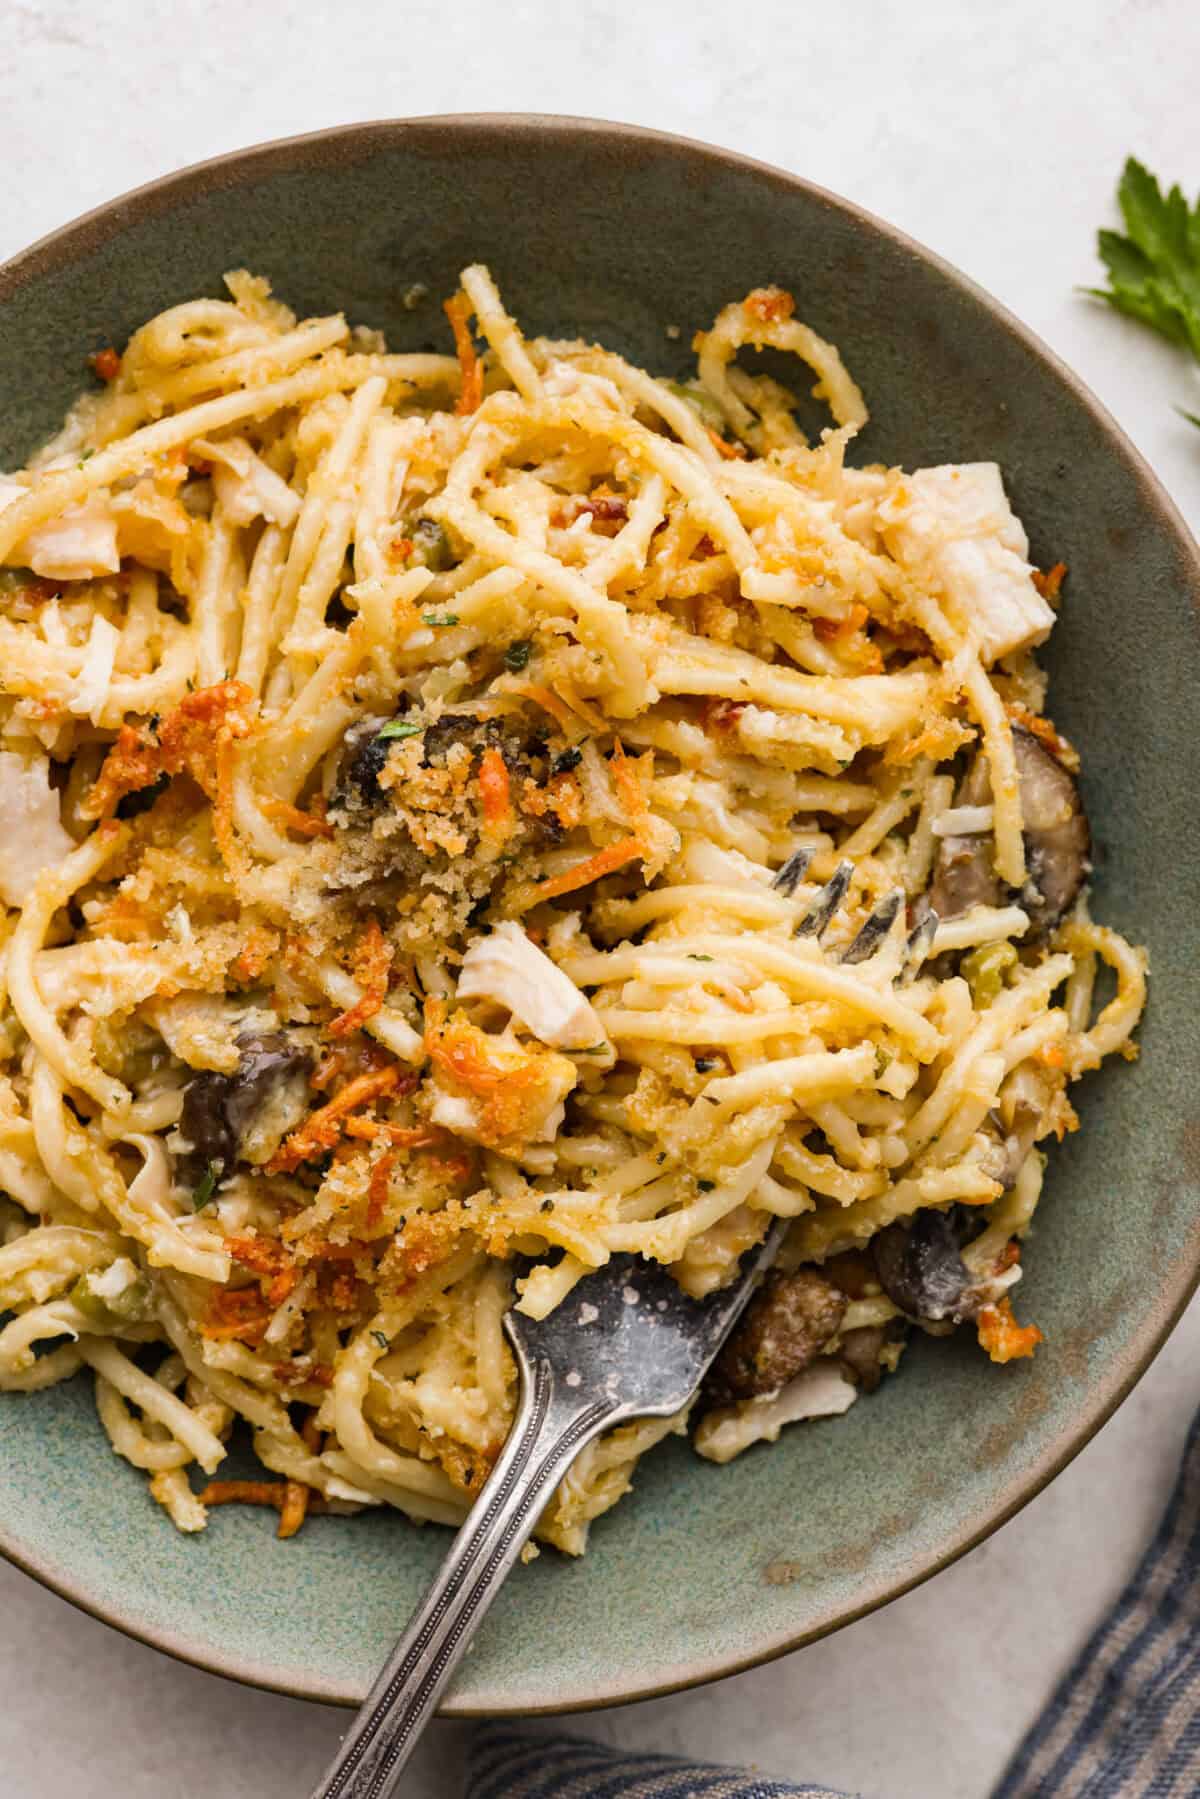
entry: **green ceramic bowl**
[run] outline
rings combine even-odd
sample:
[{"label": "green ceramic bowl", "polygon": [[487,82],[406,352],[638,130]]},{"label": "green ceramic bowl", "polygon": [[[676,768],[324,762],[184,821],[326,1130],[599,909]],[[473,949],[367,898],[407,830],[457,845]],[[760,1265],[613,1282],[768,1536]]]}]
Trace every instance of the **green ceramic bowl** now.
[{"label": "green ceramic bowl", "polygon": [[[966,1343],[921,1341],[896,1379],[841,1420],[806,1427],[719,1470],[673,1442],[644,1462],[633,1494],[597,1526],[585,1561],[547,1554],[509,1579],[446,1706],[457,1714],[535,1712],[637,1698],[725,1674],[809,1641],[899,1594],[978,1542],[1036,1493],[1099,1427],[1147,1365],[1196,1285],[1200,1266],[1200,1130],[1195,1089],[1200,1011],[1193,932],[1200,881],[1197,550],[1152,475],[1092,397],[1027,331],[958,274],[884,225],[806,183],[726,152],[625,127],[559,119],[472,117],[354,126],[236,154],[165,179],[68,226],[0,270],[0,466],[10,466],[57,422],[95,345],[118,342],[157,309],[208,291],[235,265],[264,272],[299,311],[344,310],[408,348],[447,338],[438,303],[465,262],[485,258],[527,328],[594,336],[661,372],[682,372],[692,331],[754,284],[778,281],[797,293],[800,315],[840,345],[873,410],[858,456],[909,463],[998,458],[1041,565],[1062,557],[1072,572],[1052,655],[1054,716],[1084,750],[1084,790],[1097,835],[1097,912],[1151,948],[1154,993],[1137,1065],[1107,1068],[1080,1090],[1081,1131],[1054,1153],[1021,1293],[1047,1338],[1034,1363],[996,1370]],[[127,1632],[211,1670],[311,1698],[356,1703],[447,1545],[444,1533],[383,1515],[313,1520],[293,1543],[277,1544],[262,1513],[228,1508],[196,1539],[177,1536],[100,1431],[86,1383],[0,1401],[0,1549],[39,1579]],[[414,281],[431,297],[414,312],[400,298]]]}]

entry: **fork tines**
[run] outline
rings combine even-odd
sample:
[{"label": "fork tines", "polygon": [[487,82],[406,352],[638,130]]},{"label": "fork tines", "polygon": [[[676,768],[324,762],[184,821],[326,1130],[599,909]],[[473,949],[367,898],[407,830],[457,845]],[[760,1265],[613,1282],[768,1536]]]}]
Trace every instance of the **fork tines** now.
[{"label": "fork tines", "polygon": [[930,952],[939,922],[939,915],[930,909],[911,931],[906,941],[899,979],[903,983],[912,980],[919,972]]},{"label": "fork tines", "polygon": [[773,877],[772,886],[790,898],[797,887],[804,878],[812,858],[812,852],[803,848],[795,852],[782,864]]},{"label": "fork tines", "polygon": [[811,907],[796,927],[795,935],[800,937],[815,936],[819,938],[828,926],[848,891],[853,872],[853,865],[848,861],[843,861],[838,866],[833,876],[818,893]]},{"label": "fork tines", "polygon": [[895,890],[886,896],[868,917],[840,959],[846,964],[856,964],[865,960],[879,948],[890,931],[905,897],[901,890]]}]

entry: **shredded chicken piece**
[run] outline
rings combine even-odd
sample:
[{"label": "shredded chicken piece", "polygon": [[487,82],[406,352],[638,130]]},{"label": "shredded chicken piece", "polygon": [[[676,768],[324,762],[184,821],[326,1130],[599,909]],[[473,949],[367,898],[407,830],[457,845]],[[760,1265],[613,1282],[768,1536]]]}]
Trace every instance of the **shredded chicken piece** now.
[{"label": "shredded chicken piece", "polygon": [[[35,528],[14,550],[7,560],[30,567],[37,576],[55,580],[83,580],[116,573],[120,567],[116,520],[106,502],[95,496]],[[29,489],[19,483],[0,478],[0,512],[27,496]]]},{"label": "shredded chicken piece", "polygon": [[212,480],[214,492],[230,523],[240,526],[248,525],[260,517],[283,528],[293,524],[300,511],[301,498],[243,439],[234,437],[216,443],[198,439],[195,447],[214,464]]},{"label": "shredded chicken piece", "polygon": [[998,466],[992,462],[937,466],[897,476],[879,507],[879,518],[888,547],[901,563],[926,577],[962,610],[965,621],[974,626],[985,665],[1022,648],[1044,642],[1055,621],[1055,612],[1034,583],[1026,533],[1010,507]]},{"label": "shredded chicken piece", "polygon": [[775,1442],[786,1425],[805,1419],[837,1415],[847,1410],[857,1396],[857,1387],[845,1377],[837,1361],[824,1360],[803,1371],[774,1394],[761,1396],[712,1411],[702,1419],[696,1433],[695,1448],[705,1459],[724,1464],[758,1441]]},{"label": "shredded chicken piece", "polygon": [[457,989],[459,999],[487,998],[506,1008],[542,1042],[562,1050],[593,1049],[606,1043],[604,1028],[592,1006],[566,974],[512,921],[501,922],[487,935],[474,939],[464,958]]},{"label": "shredded chicken piece", "polygon": [[0,751],[0,897],[10,906],[23,905],[39,876],[47,869],[58,865],[76,846],[61,824],[58,795],[49,784],[49,762],[43,757],[28,759],[10,751]]}]

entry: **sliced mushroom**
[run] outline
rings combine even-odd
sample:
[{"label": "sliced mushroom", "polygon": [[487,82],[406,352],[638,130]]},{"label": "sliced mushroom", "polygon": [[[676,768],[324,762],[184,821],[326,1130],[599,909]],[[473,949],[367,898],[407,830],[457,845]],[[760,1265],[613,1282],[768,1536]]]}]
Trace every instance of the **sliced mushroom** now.
[{"label": "sliced mushroom", "polygon": [[[1031,919],[1025,942],[1033,943],[1049,934],[1070,908],[1089,870],[1090,833],[1073,775],[1032,732],[1017,725],[1012,732],[1024,823],[1027,881],[1017,899]],[[993,906],[1003,903],[1005,892],[993,868],[993,838],[989,833],[969,836],[950,835],[942,840],[928,904],[940,919],[950,919],[978,905]],[[987,805],[991,798],[990,774],[985,756],[979,752],[956,794],[955,807]]]},{"label": "sliced mushroom", "polygon": [[423,738],[423,762],[425,766],[444,766],[449,752],[456,744],[463,743],[473,751],[477,748],[483,726],[478,718],[466,714],[444,713],[441,718],[426,727]]},{"label": "sliced mushroom", "polygon": [[973,1277],[959,1251],[985,1228],[986,1220],[978,1209],[956,1204],[941,1210],[923,1208],[911,1218],[889,1225],[872,1239],[871,1246],[878,1278],[888,1297],[910,1318],[937,1323],[949,1319],[956,1323],[971,1312]]},{"label": "sliced mushroom", "polygon": [[356,726],[345,738],[333,800],[334,807],[378,806],[384,797],[378,780],[396,736],[382,735],[388,724],[404,723],[403,719],[392,720],[376,717]]},{"label": "sliced mushroom", "polygon": [[301,1121],[309,1107],[308,1077],[313,1061],[307,1046],[285,1031],[261,1033],[247,1032],[238,1037],[239,1063],[233,1074],[204,1071],[185,1087],[179,1132],[184,1145],[177,1164],[180,1181],[194,1186],[210,1171],[217,1182],[226,1179],[240,1160],[258,1165],[270,1159],[286,1134]]},{"label": "sliced mushroom", "polygon": [[1090,833],[1076,783],[1070,772],[1033,734],[1018,727],[1013,731],[1023,815],[1028,878],[1020,900],[1031,919],[1031,937],[1044,937],[1057,925],[1074,901],[1089,871]]},{"label": "sliced mushroom", "polygon": [[[943,920],[958,916],[976,906],[996,906],[1000,901],[1002,888],[993,866],[993,840],[990,833],[967,835],[950,835],[941,839],[929,901],[931,909]],[[991,801],[990,773],[986,757],[980,752],[974,759],[955,796],[955,808],[985,805]]]},{"label": "sliced mushroom", "polygon": [[778,1390],[811,1363],[838,1328],[847,1308],[846,1296],[817,1269],[803,1268],[792,1274],[770,1273],[715,1363],[705,1387],[709,1403],[721,1404]]}]

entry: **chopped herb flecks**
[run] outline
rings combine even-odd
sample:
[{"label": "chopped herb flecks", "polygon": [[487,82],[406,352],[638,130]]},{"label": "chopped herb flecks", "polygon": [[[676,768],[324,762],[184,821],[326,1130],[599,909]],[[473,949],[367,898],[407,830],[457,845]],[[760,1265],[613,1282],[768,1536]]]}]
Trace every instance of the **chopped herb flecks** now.
[{"label": "chopped herb flecks", "polygon": [[203,1176],[192,1192],[193,1208],[198,1211],[210,1203],[215,1193],[219,1172],[215,1164],[209,1161]]}]

